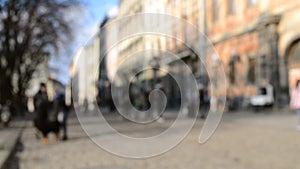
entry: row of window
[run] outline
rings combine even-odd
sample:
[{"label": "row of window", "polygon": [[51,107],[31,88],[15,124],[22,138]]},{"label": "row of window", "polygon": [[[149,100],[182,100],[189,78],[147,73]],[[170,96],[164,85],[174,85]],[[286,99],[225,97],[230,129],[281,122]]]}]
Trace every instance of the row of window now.
[{"label": "row of window", "polygon": [[[217,21],[218,20],[219,12],[220,8],[219,10],[219,0],[212,0],[212,2],[213,18],[212,16],[213,21]],[[236,12],[236,0],[227,0],[227,10],[228,14],[232,14]],[[248,7],[252,6],[256,4],[256,0],[247,0],[247,5]]]},{"label": "row of window", "polygon": [[[247,78],[247,82],[250,84],[254,84],[256,80],[256,58],[248,58],[248,67]],[[238,60],[235,60],[231,62],[228,64],[228,71],[229,69],[228,76],[230,84],[236,84],[237,77],[236,79],[237,72],[236,68]],[[264,68],[263,70],[265,70]]]}]

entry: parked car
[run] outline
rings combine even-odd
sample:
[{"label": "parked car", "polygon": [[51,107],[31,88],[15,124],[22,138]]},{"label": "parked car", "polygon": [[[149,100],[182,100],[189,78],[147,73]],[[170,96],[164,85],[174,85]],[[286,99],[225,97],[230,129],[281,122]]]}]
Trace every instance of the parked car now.
[{"label": "parked car", "polygon": [[259,87],[258,90],[257,94],[252,96],[250,99],[250,102],[251,106],[258,107],[263,107],[272,106],[274,103],[274,94],[273,87],[270,85],[266,85],[268,86]]}]

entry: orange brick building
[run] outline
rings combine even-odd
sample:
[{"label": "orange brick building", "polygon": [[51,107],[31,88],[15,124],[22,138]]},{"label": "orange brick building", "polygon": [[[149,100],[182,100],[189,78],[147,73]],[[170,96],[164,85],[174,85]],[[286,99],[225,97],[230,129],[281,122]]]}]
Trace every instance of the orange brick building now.
[{"label": "orange brick building", "polygon": [[[300,1],[292,0],[266,0],[262,1],[250,0],[208,0],[206,9],[207,15],[207,34],[209,38],[214,45],[217,52],[221,59],[227,75],[228,93],[229,97],[241,96],[247,99],[256,92],[256,88],[264,82],[267,82],[273,85],[275,92],[275,100],[277,104],[281,103],[284,104],[288,103],[289,88],[294,85],[296,79],[300,79],[300,49],[299,45],[300,33],[299,27],[300,23],[297,18],[300,18]],[[211,60],[207,60],[208,66]]]}]

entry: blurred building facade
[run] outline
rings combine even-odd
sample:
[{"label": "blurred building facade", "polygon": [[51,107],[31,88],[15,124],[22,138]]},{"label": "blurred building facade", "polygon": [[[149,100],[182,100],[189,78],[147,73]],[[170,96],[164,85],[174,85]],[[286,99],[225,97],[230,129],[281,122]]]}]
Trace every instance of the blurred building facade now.
[{"label": "blurred building facade", "polygon": [[86,101],[90,106],[95,100],[96,102],[96,97],[98,93],[98,88],[97,88],[99,73],[99,68],[98,70],[99,65],[100,49],[100,43],[99,32],[84,46],[80,46],[75,53],[72,61],[69,67],[69,71],[71,80],[71,84],[70,88],[72,89],[71,95],[74,106],[78,106],[83,105]]},{"label": "blurred building facade", "polygon": [[85,72],[86,72],[85,63],[83,57],[81,57],[83,49],[83,46],[79,46],[81,47],[78,47],[74,55],[70,65],[69,68],[70,80],[72,85],[71,86],[71,91],[72,89],[71,96],[74,106],[76,107],[83,104],[83,102],[85,94],[85,84],[83,80],[84,80]]},{"label": "blurred building facade", "polygon": [[82,47],[78,47],[69,66],[69,75],[71,84],[70,87],[71,92],[70,97],[71,102],[73,103],[75,107],[79,105],[79,86],[80,88],[79,81],[79,73],[80,73],[77,69],[84,66],[79,62],[77,63],[81,54],[83,47],[81,46]]},{"label": "blurred building facade", "polygon": [[109,26],[115,21],[116,17],[114,16],[108,16],[107,14],[103,20],[100,25],[99,38],[100,36],[100,49],[99,66],[98,89],[97,101],[98,103],[101,107],[106,106],[110,106],[112,101],[110,89],[117,67],[116,68],[118,54],[116,49],[109,49],[109,46],[113,46],[112,45],[117,38],[118,34],[117,27],[113,27]]},{"label": "blurred building facade", "polygon": [[[198,35],[189,34],[187,27],[179,19],[186,19],[187,23],[199,25],[199,14],[202,3],[201,1],[191,0],[187,1],[179,0],[172,0],[152,1],[148,0],[142,1],[132,0],[128,1],[124,0],[119,3],[119,18],[137,14],[135,19],[131,21],[125,19],[124,25],[119,25],[121,37],[123,32],[127,33],[131,29],[139,31],[141,29],[149,30],[153,29],[159,32],[164,32],[167,30],[175,36],[172,38],[160,35],[150,34],[139,35],[129,39],[121,44],[119,56],[120,63],[128,63],[126,64],[120,65],[120,69],[136,75],[135,68],[137,67],[141,67],[141,65],[153,67],[155,69],[145,71],[138,75],[137,80],[143,83],[144,88],[147,88],[147,86],[155,84],[158,79],[163,82],[167,92],[169,106],[173,107],[180,104],[181,95],[178,87],[173,78],[178,78],[182,81],[186,82],[184,91],[181,92],[184,95],[189,95],[189,79],[185,79],[184,70],[182,61],[190,67],[191,71],[199,77],[200,71],[198,57],[184,42],[189,39],[189,43],[198,44],[200,40]],[[148,13],[148,15],[144,17],[142,21],[138,19],[139,17],[138,13]],[[174,16],[178,18],[178,20],[174,21],[162,14]],[[170,59],[170,53],[174,54],[180,59]],[[172,77],[165,72],[171,71],[177,77]],[[157,18],[151,18],[154,17],[158,17],[158,15],[152,16],[150,13],[161,14],[161,17]],[[135,55],[136,52],[143,52],[143,56]],[[125,61],[126,57],[131,57]],[[129,24],[134,21],[136,23]],[[186,98],[190,96],[182,96]],[[130,25],[134,28],[129,28]]]},{"label": "blurred building facade", "polygon": [[[119,13],[117,18],[106,17],[100,27],[100,37],[94,38],[91,43],[81,49],[84,56],[94,55],[94,59],[88,59],[90,64],[83,60],[78,62],[84,71],[72,73],[73,81],[78,81],[78,101],[82,102],[85,98],[95,96],[87,96],[89,88],[94,91],[94,81],[83,74],[95,74],[95,65],[100,64],[97,74],[99,78],[97,83],[99,90],[105,89],[106,82],[109,81],[121,86],[122,82],[115,77],[117,70],[122,70],[120,76],[125,77],[135,73],[137,67],[152,65],[158,62],[157,68],[165,68],[178,74],[183,73],[178,60],[168,60],[164,58],[164,51],[168,51],[178,56],[180,60],[187,64],[199,82],[207,85],[209,82],[203,64],[191,48],[182,43],[186,41],[192,42],[196,46],[201,46],[206,67],[210,72],[214,72],[214,66],[210,51],[203,50],[207,44],[206,39],[189,33],[185,26],[162,18],[157,19],[144,21],[134,20],[127,16],[142,13],[154,13],[167,14],[182,19],[198,28],[200,32],[204,33],[213,45],[222,62],[227,78],[227,93],[229,100],[236,98],[242,100],[241,105],[246,106],[250,97],[256,93],[259,86],[271,83],[275,91],[275,104],[287,105],[289,98],[289,89],[295,85],[295,81],[300,78],[300,35],[298,18],[300,17],[300,1],[292,0],[267,0],[263,1],[251,0],[168,0],[155,1],[147,0],[142,1],[136,0],[119,0]],[[137,79],[145,86],[150,85],[143,83],[158,78],[163,80],[168,90],[170,98],[180,99],[180,93],[175,83],[170,82],[171,77],[159,71],[148,70],[143,72]],[[153,27],[157,29],[164,29],[171,30],[173,35],[181,38],[178,39],[151,34],[128,37],[122,41],[117,40],[134,30]],[[109,24],[120,18],[123,20],[117,24]],[[115,42],[119,43],[111,49],[107,49]],[[146,51],[142,56],[136,53]],[[99,95],[105,91],[99,91]]]},{"label": "blurred building facade", "polygon": [[[299,37],[300,31],[296,28],[300,25],[297,19],[300,15],[300,2],[295,0],[283,1],[285,0],[268,0],[264,1],[250,0],[227,0],[223,1],[219,0],[210,0],[202,1],[190,0],[186,1],[180,0],[151,1],[123,0],[119,4],[120,12],[119,17],[140,13],[158,13],[167,14],[181,18],[199,28],[200,31],[204,32],[215,47],[217,54],[219,55],[226,72],[228,88],[228,98],[239,98],[243,100],[243,104],[247,105],[249,98],[256,93],[258,87],[267,83],[271,84],[275,91],[275,100],[276,104],[287,104],[289,99],[289,90],[295,83],[296,79],[300,79],[299,58]],[[120,51],[119,59],[142,49],[153,49],[168,50],[180,56],[189,65],[197,77],[201,72],[201,64],[193,52],[185,47],[186,46],[176,40],[164,39],[163,37],[147,36],[133,38],[125,43]],[[173,29],[174,34],[180,34],[183,40],[189,37],[187,30],[180,29],[180,26],[171,24]],[[211,57],[206,57],[207,69],[215,69],[210,65],[212,61]],[[165,29],[168,22],[166,21],[157,25]],[[167,63],[171,68],[172,66],[179,70],[175,63]],[[195,38],[194,43],[201,45],[201,40]],[[122,34],[122,29],[127,30],[126,25],[122,25],[120,31]],[[150,59],[144,58],[144,62],[149,63]],[[131,58],[133,63],[135,59]],[[209,56],[210,53],[204,54]]]},{"label": "blurred building facade", "polygon": [[207,2],[207,11],[212,11],[207,13],[207,35],[214,45],[222,61],[226,71],[228,84],[228,97],[236,97],[245,98],[246,103],[248,98],[255,93],[258,86],[268,83],[273,86],[275,95],[275,104],[288,104],[289,87],[290,89],[299,77],[299,62],[295,53],[297,53],[296,47],[297,45],[300,31],[295,28],[299,26],[297,19],[300,15],[300,1],[269,0],[265,1],[247,0],[240,1],[234,0],[221,1],[215,0]]},{"label": "blurred building facade", "polygon": [[83,52],[83,56],[86,60],[86,69],[87,67],[86,74],[87,72],[85,79],[86,87],[86,91],[85,100],[86,98],[90,106],[94,104],[91,103],[94,103],[98,94],[98,86],[97,88],[99,74],[99,70],[100,50],[99,45],[100,47],[100,41],[99,32],[96,33],[96,34],[84,48]]}]

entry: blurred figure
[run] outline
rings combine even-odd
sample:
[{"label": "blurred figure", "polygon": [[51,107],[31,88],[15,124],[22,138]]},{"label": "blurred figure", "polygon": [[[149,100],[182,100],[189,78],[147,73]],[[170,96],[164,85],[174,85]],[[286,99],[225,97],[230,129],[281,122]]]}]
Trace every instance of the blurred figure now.
[{"label": "blurred figure", "polygon": [[65,102],[65,98],[64,94],[60,92],[56,92],[55,97],[54,95],[54,100],[53,105],[54,111],[58,121],[60,124],[63,130],[63,134],[61,139],[64,141],[68,139],[67,134],[67,122],[68,112],[68,108]]},{"label": "blurred figure", "polygon": [[85,97],[83,104],[83,109],[84,113],[87,113],[89,104],[87,99]]},{"label": "blurred figure", "polygon": [[59,123],[56,121],[50,122],[48,118],[49,108],[50,108],[50,104],[48,100],[48,96],[46,90],[46,86],[44,83],[40,83],[40,88],[37,94],[35,95],[34,100],[35,111],[34,124],[37,129],[42,133],[42,143],[45,144],[48,142],[48,138],[47,137],[48,133],[53,132],[54,132],[56,139],[58,142],[59,134]]},{"label": "blurred figure", "polygon": [[2,106],[0,103],[0,122],[3,123],[3,124],[6,128],[11,120],[12,116],[12,114],[11,102],[9,99],[6,104]]},{"label": "blurred figure", "polygon": [[199,86],[200,89],[199,92],[200,105],[199,108],[200,117],[201,119],[205,119],[207,116],[208,111],[209,107],[210,101],[207,89],[203,87],[200,88]]},{"label": "blurred figure", "polygon": [[[162,82],[160,78],[157,82],[157,83],[154,87],[155,90],[159,90],[163,92],[166,96],[166,90],[165,90],[163,82]],[[155,109],[159,108],[158,107],[161,103],[162,102],[158,102],[162,99],[160,98],[156,98],[155,101],[156,104],[154,104]],[[164,118],[163,117],[162,118],[163,114],[164,113],[160,114],[158,120],[157,118],[157,122],[161,123],[165,122]],[[158,114],[159,113],[157,109],[154,114],[155,119]],[[157,94],[156,97],[158,97]]]},{"label": "blurred figure", "polygon": [[293,109],[295,109],[298,115],[298,123],[297,130],[300,130],[300,80],[297,80],[296,85],[296,86],[292,91],[291,96],[290,107]]},{"label": "blurred figure", "polygon": [[148,110],[151,106],[149,98],[150,94],[153,90],[152,86],[150,84],[145,91],[144,89],[144,110]]}]

